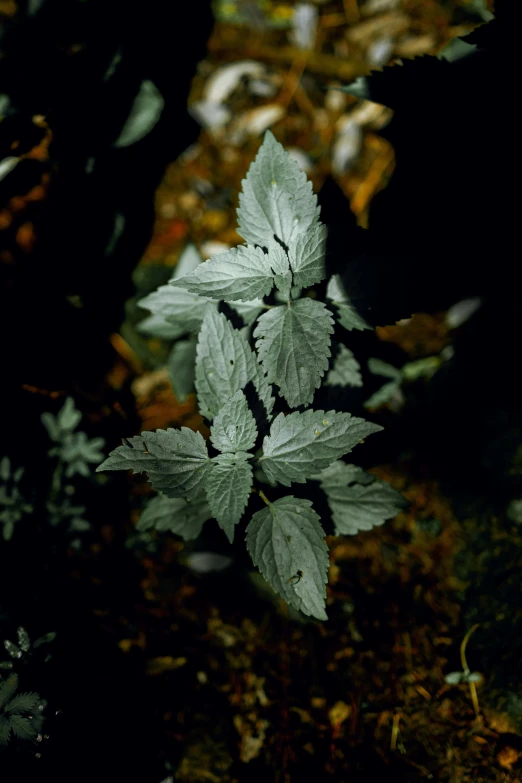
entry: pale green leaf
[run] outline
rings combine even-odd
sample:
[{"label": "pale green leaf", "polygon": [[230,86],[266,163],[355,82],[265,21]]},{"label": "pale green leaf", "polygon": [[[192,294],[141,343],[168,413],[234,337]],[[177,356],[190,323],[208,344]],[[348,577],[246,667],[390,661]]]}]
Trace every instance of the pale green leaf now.
[{"label": "pale green leaf", "polygon": [[292,274],[288,257],[286,252],[279,242],[271,238],[267,243],[271,266],[274,272],[276,285],[279,292],[285,302],[289,299],[292,286]]},{"label": "pale green leaf", "polygon": [[249,244],[266,246],[268,240],[275,236],[287,246],[299,234],[304,232],[318,221],[320,209],[317,205],[317,198],[312,190],[312,186],[299,166],[276,140],[270,131],[267,131],[257,155],[242,183],[242,192],[239,197],[238,222],[238,232]]},{"label": "pale green leaf", "polygon": [[169,532],[178,535],[187,541],[199,538],[203,525],[207,520],[212,518],[212,513],[206,501],[199,499],[188,502],[181,498],[171,498],[161,494],[149,500],[142,513],[136,527],[140,531],[145,531],[153,528],[162,532]]},{"label": "pale green leaf", "polygon": [[230,301],[240,300],[247,301],[268,295],[274,284],[274,277],[269,261],[269,256],[259,247],[240,246],[213,256],[208,260],[201,264],[190,274],[170,282],[170,286],[183,288],[195,294]]},{"label": "pale green leaf", "polygon": [[222,454],[212,460],[206,483],[207,499],[213,514],[218,523],[225,533],[231,543],[233,542],[235,525],[239,522],[247,504],[252,484],[252,467],[248,460],[250,456],[242,451],[235,454]]},{"label": "pale green leaf", "polygon": [[302,287],[311,286],[322,281],[326,277],[325,256],[327,229],[323,224],[319,224],[301,234],[289,245],[289,259],[295,285]]},{"label": "pale green leaf", "polygon": [[387,520],[396,515],[409,504],[400,493],[385,482],[371,476],[355,466],[345,465],[341,468],[336,462],[336,469],[329,473],[325,471],[320,478],[321,486],[325,491],[337,534],[354,535],[360,531],[367,531],[383,524]]},{"label": "pale green leaf", "polygon": [[342,326],[348,330],[361,330],[372,329],[373,327],[369,325],[353,306],[344,290],[339,275],[334,275],[329,281],[326,294],[327,298],[331,300],[338,310],[338,321]]},{"label": "pale green leaf", "polygon": [[333,386],[337,385],[359,387],[363,385],[360,370],[360,365],[353,354],[346,346],[341,345],[332,368],[328,373],[326,381],[326,385]]},{"label": "pale green leaf", "polygon": [[263,300],[258,298],[247,302],[236,302],[230,303],[230,307],[238,313],[241,317],[246,326],[251,326],[265,308]]},{"label": "pale green leaf", "polygon": [[176,288],[168,284],[159,287],[158,289],[142,299],[137,303],[140,307],[150,310],[152,314],[162,319],[173,326],[172,339],[176,339],[184,334],[197,331],[200,327],[204,317],[208,309],[217,308],[217,303],[207,298],[198,296],[183,289]]},{"label": "pale green leaf", "polygon": [[267,414],[271,412],[274,403],[268,383],[256,361],[253,353],[245,337],[239,331],[235,330],[223,314],[209,310],[202,325],[198,341],[196,368],[196,386],[200,413],[211,421],[219,411],[237,391],[244,390],[248,383],[252,382],[265,407]]},{"label": "pale green leaf", "polygon": [[279,414],[271,425],[270,434],[263,439],[263,454],[260,460],[262,468],[268,478],[289,487],[292,482],[303,483],[343,455],[348,453],[369,435],[382,430],[380,426],[345,413],[307,410],[303,413],[295,412],[287,416]]},{"label": "pale green leaf", "polygon": [[18,642],[20,647],[23,652],[27,652],[30,648],[31,645],[29,636],[25,628],[20,626],[17,630]]},{"label": "pale green leaf", "polygon": [[401,380],[402,376],[401,370],[389,364],[378,358],[372,358],[374,357],[368,359],[368,368],[372,374],[374,374],[396,380]]},{"label": "pale green leaf", "polygon": [[164,98],[153,82],[147,79],[142,81],[138,92],[135,98],[129,115],[114,146],[119,148],[128,146],[140,140],[150,133],[159,120],[164,106]]},{"label": "pale green leaf", "polygon": [[194,391],[195,368],[197,345],[197,339],[179,340],[173,347],[168,357],[166,366],[170,381],[172,385],[174,393],[178,401],[182,403],[186,400],[187,396]]},{"label": "pale green leaf", "polygon": [[401,394],[400,385],[400,381],[395,380],[387,382],[381,387],[367,400],[364,403],[365,408],[370,409],[375,409],[394,400],[397,396]]},{"label": "pale green leaf", "polygon": [[173,340],[180,336],[180,324],[176,325],[168,321],[161,315],[152,314],[140,322],[135,328],[140,334],[165,340]]},{"label": "pale green leaf", "polygon": [[332,315],[323,303],[304,298],[272,309],[265,313],[259,318],[254,334],[259,357],[267,374],[269,383],[275,383],[280,387],[281,393],[291,407],[309,404],[313,398],[315,390],[320,386],[322,376],[327,368],[330,354],[330,336],[334,329]]},{"label": "pale green leaf", "polygon": [[202,261],[201,257],[196,247],[192,243],[188,243],[181,254],[179,259],[174,268],[174,272],[173,276],[169,282],[189,274],[197,268]]},{"label": "pale green leaf", "polygon": [[327,572],[329,561],[324,531],[310,501],[289,496],[269,504],[267,508],[255,513],[247,528],[246,545],[254,563],[276,592],[284,598],[288,604],[307,615],[323,620],[327,619],[325,608]]},{"label": "pale green leaf", "polygon": [[257,429],[254,417],[250,410],[244,393],[240,390],[233,395],[218,413],[211,429],[211,440],[215,448],[222,452],[248,451],[253,448],[257,435]]},{"label": "pale green leaf", "polygon": [[367,473],[361,468],[353,464],[346,463],[340,459],[323,470],[314,478],[320,481],[323,488],[345,486],[351,483],[367,484],[372,482],[376,478],[372,475]]},{"label": "pale green leaf", "polygon": [[206,444],[200,433],[184,427],[178,430],[171,428],[154,432],[144,432],[137,436],[129,438],[127,444],[117,447],[96,470],[127,470],[131,469],[135,472],[146,472],[153,488],[169,497],[183,497],[191,500],[201,493],[209,461]]}]

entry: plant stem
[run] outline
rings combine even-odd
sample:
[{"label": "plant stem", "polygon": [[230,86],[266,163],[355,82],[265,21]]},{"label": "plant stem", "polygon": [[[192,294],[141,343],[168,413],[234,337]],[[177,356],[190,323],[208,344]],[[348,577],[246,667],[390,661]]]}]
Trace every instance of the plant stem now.
[{"label": "plant stem", "polygon": [[259,495],[265,503],[269,506],[271,505],[269,500],[267,498],[262,490],[259,490]]}]

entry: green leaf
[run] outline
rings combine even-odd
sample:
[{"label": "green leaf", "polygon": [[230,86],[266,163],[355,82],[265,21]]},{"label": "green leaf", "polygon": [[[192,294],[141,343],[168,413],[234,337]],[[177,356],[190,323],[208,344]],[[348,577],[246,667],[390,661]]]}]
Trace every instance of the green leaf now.
[{"label": "green leaf", "polygon": [[135,472],[146,472],[153,488],[169,497],[184,497],[190,500],[202,493],[205,476],[209,462],[206,444],[200,433],[183,427],[179,430],[171,428],[154,432],[144,432],[137,436],[129,438],[127,444],[118,447],[110,453],[109,457],[97,468],[97,472],[104,470],[127,470],[131,469]]},{"label": "green leaf", "polygon": [[167,360],[167,370],[171,384],[177,400],[181,403],[185,402],[188,395],[193,392],[194,388],[196,355],[197,347],[197,339],[179,340],[173,347]]},{"label": "green leaf", "polygon": [[326,493],[337,535],[354,535],[360,531],[367,531],[383,524],[409,505],[404,497],[387,483],[371,476],[355,466],[345,465],[341,468],[336,462],[336,470],[323,473],[320,479],[321,486]]},{"label": "green leaf", "polygon": [[292,158],[276,140],[270,131],[267,131],[260,149],[245,178],[242,182],[242,192],[239,197],[238,222],[238,233],[250,244],[264,246],[275,235],[287,246],[299,234],[304,232],[318,221],[320,209],[317,205],[317,197],[313,193],[311,183],[307,181],[306,175]]},{"label": "green leaf", "polygon": [[369,399],[364,402],[364,407],[368,409],[375,409],[394,400],[398,393],[401,393],[400,388],[400,381],[394,380],[385,384],[376,391]]},{"label": "green leaf", "polygon": [[172,340],[177,338],[180,334],[180,327],[168,321],[161,315],[154,314],[147,317],[136,326],[136,330],[140,333],[148,336],[166,340]]},{"label": "green leaf", "polygon": [[9,741],[11,729],[9,721],[5,717],[0,714],[0,745],[7,745]]},{"label": "green leaf", "polygon": [[263,454],[260,460],[262,468],[268,478],[289,487],[292,482],[303,483],[343,455],[348,453],[369,435],[382,430],[380,426],[345,413],[329,412],[308,410],[303,413],[295,412],[287,416],[279,414],[271,425],[270,434],[263,439]]},{"label": "green leaf", "polygon": [[230,301],[238,300],[247,301],[268,295],[274,284],[274,277],[269,261],[269,256],[259,247],[239,246],[228,251],[219,253],[200,265],[190,274],[170,282],[171,286],[180,287],[195,294]]},{"label": "green leaf", "polygon": [[375,480],[374,476],[365,472],[363,469],[353,464],[347,463],[339,459],[313,478],[320,481],[323,488],[332,487],[344,486],[351,483],[368,484]]},{"label": "green leaf", "polygon": [[6,705],[5,710],[6,713],[14,713],[31,712],[34,708],[40,699],[39,693],[21,693],[14,696],[14,698]]},{"label": "green leaf", "polygon": [[237,391],[216,415],[211,431],[211,440],[215,448],[222,452],[248,451],[253,448],[257,435],[257,430],[255,420],[250,410],[245,396],[242,391]]},{"label": "green leaf", "polygon": [[152,81],[147,79],[142,81],[138,92],[135,98],[129,115],[114,145],[119,148],[131,145],[148,135],[157,123],[162,113],[164,105],[164,98]]},{"label": "green leaf", "polygon": [[209,310],[202,325],[198,340],[196,368],[196,386],[200,413],[211,421],[231,397],[239,390],[244,390],[248,383],[252,382],[264,404],[267,414],[271,412],[274,403],[268,383],[262,372],[246,339],[239,331],[235,330],[223,314]]},{"label": "green leaf", "polygon": [[289,245],[289,258],[295,285],[302,287],[308,287],[320,282],[326,277],[325,256],[327,229],[323,224],[319,224],[301,234]]},{"label": "green leaf", "polygon": [[373,328],[362,318],[353,306],[345,292],[339,275],[334,275],[328,283],[326,295],[336,307],[338,312],[338,321],[346,330],[364,330]]},{"label": "green leaf", "polygon": [[360,370],[360,366],[353,353],[345,346],[341,344],[338,354],[335,359],[333,367],[328,373],[326,381],[326,385],[333,386],[338,385],[359,387],[363,385]]},{"label": "green leaf", "polygon": [[255,513],[247,528],[246,545],[254,563],[276,592],[284,598],[288,604],[307,615],[323,620],[327,619],[325,608],[327,572],[329,560],[324,531],[310,501],[288,496],[269,504],[267,508]]},{"label": "green leaf", "polygon": [[173,327],[173,340],[185,334],[198,331],[208,308],[217,308],[217,303],[207,298],[198,296],[183,289],[176,288],[168,284],[160,287],[155,291],[137,302],[140,307],[150,310],[154,315],[163,319]]},{"label": "green leaf", "polygon": [[136,527],[140,531],[145,531],[153,528],[162,532],[166,531],[180,536],[186,541],[198,538],[205,522],[212,517],[212,513],[206,501],[201,499],[188,502],[180,498],[170,498],[160,494],[147,502]]},{"label": "green leaf", "polygon": [[18,676],[14,674],[8,677],[7,679],[0,683],[0,708],[4,707],[13,697],[18,687]]},{"label": "green leaf", "polygon": [[262,299],[255,299],[247,302],[238,302],[230,303],[230,307],[240,315],[246,326],[251,326],[265,308],[264,304]]},{"label": "green leaf", "polygon": [[18,738],[28,740],[32,739],[36,736],[37,732],[31,721],[27,717],[23,717],[17,714],[13,714],[9,716],[9,722],[14,735]]},{"label": "green leaf", "polygon": [[286,252],[279,242],[274,239],[271,239],[267,242],[271,266],[274,272],[276,285],[279,292],[285,302],[289,299],[292,286],[292,274],[288,257]]},{"label": "green leaf", "polygon": [[9,479],[11,471],[11,465],[9,457],[4,456],[0,462],[0,478],[6,483]]},{"label": "green leaf", "polygon": [[51,643],[56,637],[56,632],[48,632],[42,636],[34,642],[33,647],[37,648],[43,644]]},{"label": "green leaf", "polygon": [[396,380],[401,380],[402,376],[402,371],[380,359],[371,357],[368,361],[368,368],[372,374],[374,374]]},{"label": "green leaf", "polygon": [[320,386],[322,376],[327,368],[330,354],[330,336],[334,329],[332,315],[323,303],[307,298],[303,298],[283,306],[277,306],[265,313],[259,318],[254,334],[259,357],[267,374],[268,382],[277,384],[281,388],[281,393],[291,407],[309,404],[313,398],[315,390]]},{"label": "green leaf", "polygon": [[171,280],[174,280],[191,273],[203,262],[197,249],[194,244],[188,243],[181,254],[179,259],[174,268],[174,273]]},{"label": "green leaf", "polygon": [[29,636],[27,632],[22,626],[17,629],[18,643],[20,647],[23,652],[27,652],[30,648],[30,640]]},{"label": "green leaf", "polygon": [[242,451],[235,454],[222,454],[212,460],[206,483],[207,498],[214,517],[229,539],[230,543],[233,543],[235,525],[239,522],[247,504],[252,484],[252,467],[248,460],[250,456]]},{"label": "green leaf", "polygon": [[73,398],[68,397],[58,414],[55,416],[49,412],[44,412],[41,416],[41,420],[47,430],[50,438],[55,442],[59,442],[66,436],[72,434],[82,419],[82,413],[76,409]]}]

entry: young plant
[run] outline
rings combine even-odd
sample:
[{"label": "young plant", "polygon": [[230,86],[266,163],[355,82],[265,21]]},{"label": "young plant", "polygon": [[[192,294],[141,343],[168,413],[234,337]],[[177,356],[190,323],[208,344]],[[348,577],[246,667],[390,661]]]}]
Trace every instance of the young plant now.
[{"label": "young plant", "polygon": [[[325,280],[326,227],[319,221],[319,208],[310,181],[269,131],[242,184],[238,214],[238,231],[247,243],[214,256],[204,263],[193,262],[185,275],[179,275],[140,303],[166,324],[177,327],[177,336],[199,330],[195,352],[195,384],[200,412],[210,423],[211,452],[200,433],[184,428],[143,432],[116,448],[97,470],[132,470],[145,473],[158,494],[144,510],[141,528],[167,529],[188,539],[197,538],[206,520],[214,518],[231,541],[254,491],[267,506],[253,513],[246,530],[246,544],[253,561],[267,581],[290,605],[310,616],[325,620],[328,551],[321,521],[310,500],[288,494],[272,499],[270,489],[315,481],[326,494],[337,534],[350,534],[370,529],[395,515],[405,504],[403,497],[385,483],[340,460],[368,436],[381,430],[380,426],[343,412],[316,410],[308,407],[330,364],[331,342],[335,319],[348,330],[370,328],[351,305],[337,278],[331,280],[326,294],[335,306],[331,309],[309,289]],[[360,385],[359,365],[349,349],[340,351],[325,383]],[[242,317],[247,328],[238,331],[219,308],[220,300]],[[247,334],[253,324],[253,346]]]}]

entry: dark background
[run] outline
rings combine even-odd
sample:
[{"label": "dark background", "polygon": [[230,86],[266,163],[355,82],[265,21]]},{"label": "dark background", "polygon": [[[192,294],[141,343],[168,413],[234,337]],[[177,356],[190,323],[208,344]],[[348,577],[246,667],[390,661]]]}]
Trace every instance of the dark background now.
[{"label": "dark background", "polygon": [[[497,19],[471,36],[482,50],[453,65],[424,57],[372,77],[369,96],[397,110],[385,133],[397,150],[397,168],[388,189],[374,199],[368,232],[357,228],[342,194],[332,181],[321,191],[322,218],[329,228],[328,264],[342,274],[349,294],[362,314],[374,325],[392,323],[417,311],[440,312],[464,297],[481,296],[484,304],[456,336],[454,358],[397,421],[390,416],[380,441],[364,447],[359,461],[367,467],[410,450],[418,473],[440,478],[464,516],[472,509],[478,524],[463,571],[471,583],[462,605],[470,621],[507,611],[506,625],[476,642],[484,660],[502,661],[499,685],[509,692],[520,673],[521,633],[508,608],[520,601],[518,579],[504,580],[506,553],[492,553],[488,581],[474,576],[474,562],[490,547],[488,520],[522,489],[522,413],[519,374],[520,332],[517,190],[520,177],[520,144],[513,118],[516,39],[508,3],[497,3]],[[13,139],[20,139],[19,152],[39,142],[32,116],[43,114],[53,134],[48,162],[24,161],[0,183],[0,201],[27,190],[50,173],[49,196],[30,213],[38,239],[31,254],[19,254],[12,231],[3,232],[15,263],[2,263],[0,297],[3,377],[1,395],[2,449],[24,466],[39,493],[47,480],[42,471],[47,443],[39,418],[50,399],[25,391],[22,385],[72,392],[82,412],[91,413],[112,400],[103,380],[115,357],[108,337],[122,322],[124,302],[133,292],[131,274],[151,237],[154,193],[166,165],[197,138],[198,129],[185,110],[189,86],[212,26],[210,2],[149,2],[130,13],[128,2],[45,0],[31,16],[28,9],[2,29],[0,85],[10,99],[10,113],[0,127],[0,159],[10,154]],[[51,662],[31,660],[23,687],[38,690],[44,681],[49,704],[41,759],[29,751],[9,749],[0,759],[23,780],[42,772],[58,780],[159,780],[165,774],[157,755],[161,726],[152,687],[147,689],[136,658],[121,656],[109,625],[92,615],[92,606],[111,605],[114,615],[127,613],[139,599],[140,568],[123,546],[124,534],[118,533],[101,560],[102,588],[71,578],[64,543],[35,518],[33,536],[0,548],[0,627],[10,639],[20,623],[35,637],[50,630],[58,631]],[[166,101],[161,120],[145,139],[124,149],[113,148],[143,78],[153,80]],[[101,491],[96,508],[96,526],[129,516],[124,482]],[[126,423],[110,421],[102,435],[111,443],[136,430],[129,397]],[[352,348],[359,359],[376,354],[372,335],[355,334]],[[380,357],[400,365],[401,349],[383,345]],[[108,254],[117,214],[125,218],[124,231]],[[345,397],[339,406],[361,413],[361,398]],[[488,608],[481,599],[495,593],[498,602]],[[84,306],[76,308],[70,298],[79,296]]]}]

